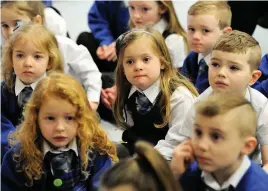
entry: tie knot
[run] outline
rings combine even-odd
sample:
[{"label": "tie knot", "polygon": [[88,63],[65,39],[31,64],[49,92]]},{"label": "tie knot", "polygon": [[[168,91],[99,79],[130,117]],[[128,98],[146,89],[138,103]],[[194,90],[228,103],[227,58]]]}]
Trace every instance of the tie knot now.
[{"label": "tie knot", "polygon": [[145,114],[151,110],[152,105],[150,101],[146,96],[145,94],[138,91],[137,92],[136,100],[137,110],[139,113],[144,115]]},{"label": "tie knot", "polygon": [[33,89],[30,87],[25,87],[21,92],[18,97],[18,102],[20,107],[23,107],[28,101],[32,93]]}]

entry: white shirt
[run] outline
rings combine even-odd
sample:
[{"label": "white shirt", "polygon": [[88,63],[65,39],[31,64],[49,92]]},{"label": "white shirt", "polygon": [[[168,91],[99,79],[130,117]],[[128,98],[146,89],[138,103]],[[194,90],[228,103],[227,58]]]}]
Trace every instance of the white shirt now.
[{"label": "white shirt", "polygon": [[233,186],[231,187],[236,188],[242,178],[245,174],[249,168],[251,164],[249,159],[247,156],[243,156],[242,162],[241,163],[239,167],[229,178],[229,179],[222,183],[224,184],[221,185],[220,186],[211,173],[209,173],[202,171],[202,172],[201,176],[205,184],[211,188],[212,188],[215,190],[221,190],[229,188],[229,186]]},{"label": "white shirt", "polygon": [[[179,68],[183,66],[184,59],[186,58],[186,53],[187,51],[184,42],[183,37],[177,34],[170,34],[165,40],[167,46],[171,57],[173,67],[175,68]],[[154,29],[158,31],[162,34],[166,29],[168,25],[168,24],[165,19],[162,18],[158,23],[153,26]]]},{"label": "white shirt", "polygon": [[58,35],[66,37],[67,35],[67,29],[66,22],[61,15],[60,15],[53,9],[49,7],[46,7],[44,10],[44,15],[47,28],[52,31],[55,35]]},{"label": "white shirt", "polygon": [[[173,93],[171,97],[171,104],[170,102],[171,111],[169,121],[169,127],[172,127],[180,124],[183,120],[186,115],[187,112],[191,107],[195,100],[195,98],[192,94],[187,88],[183,86],[179,86]],[[159,79],[151,86],[145,90],[143,91],[139,90],[137,87],[133,86],[132,87],[129,93],[129,97],[137,90],[145,94],[152,104],[154,105],[157,97],[160,91],[160,79]],[[131,116],[131,112],[126,108],[126,118],[125,116],[126,121],[129,126],[133,126],[133,120]]]},{"label": "white shirt", "polygon": [[198,65],[201,59],[205,59],[204,60],[206,63],[208,65],[210,61],[211,55],[212,54],[208,54],[208,55],[204,57],[203,55],[199,53],[198,56]]},{"label": "white shirt", "polygon": [[63,57],[64,61],[64,71],[69,74],[72,75],[81,82],[86,92],[89,101],[92,102],[99,102],[102,83],[101,78],[101,74],[87,49],[87,48],[82,45],[78,45],[73,41],[67,37],[59,36],[55,35],[58,42],[60,51]]},{"label": "white shirt", "polygon": [[45,72],[38,80],[31,84],[30,85],[26,85],[22,82],[21,81],[18,77],[16,77],[15,84],[15,95],[18,96],[25,87],[31,87],[33,91],[40,80],[47,76]]},{"label": "white shirt", "polygon": [[[171,160],[174,148],[179,144],[192,135],[193,130],[193,126],[195,114],[194,104],[188,112],[183,123],[171,127],[168,132],[164,140],[159,141],[156,147],[161,154],[168,160]],[[255,110],[257,114],[257,123],[258,121],[256,133],[259,145],[267,145],[268,143],[268,101],[266,97],[258,91],[250,87],[248,87],[246,91],[245,98],[251,103]],[[207,88],[195,101],[198,102],[205,99],[214,92],[211,87]],[[258,154],[252,158],[258,163],[261,163],[260,158],[260,153],[256,153]]]},{"label": "white shirt", "polygon": [[63,151],[66,151],[73,150],[78,158],[78,155],[79,157],[78,152],[77,146],[76,139],[75,137],[72,142],[69,143],[67,147],[64,147],[56,149],[51,148],[49,144],[48,145],[47,141],[44,140],[43,143],[43,157],[45,157],[46,153],[49,152],[57,154]]}]

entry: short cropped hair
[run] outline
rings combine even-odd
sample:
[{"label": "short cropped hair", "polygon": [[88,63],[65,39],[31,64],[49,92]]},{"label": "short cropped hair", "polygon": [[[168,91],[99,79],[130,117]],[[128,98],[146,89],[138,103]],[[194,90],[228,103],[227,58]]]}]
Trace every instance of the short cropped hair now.
[{"label": "short cropped hair", "polygon": [[231,94],[226,95],[221,93],[222,94],[214,94],[208,97],[207,99],[196,104],[196,113],[197,115],[201,115],[207,117],[215,117],[219,115],[223,115],[231,111],[235,111],[235,116],[231,119],[235,127],[233,127],[238,129],[240,134],[242,137],[251,136],[255,136],[256,132],[257,124],[257,115],[253,107],[249,101],[248,101],[243,97],[239,95]]},{"label": "short cropped hair", "polygon": [[229,27],[231,26],[231,22],[232,14],[230,7],[227,2],[221,1],[198,1],[192,5],[189,9],[188,11],[188,15],[196,16],[197,15],[207,14],[211,15],[210,14],[215,16],[219,23],[219,27],[221,30],[225,28],[225,27]]},{"label": "short cropped hair", "polygon": [[239,31],[237,30],[233,30],[233,31],[229,33],[225,33],[219,37],[219,38],[214,45],[212,49],[212,51],[214,50],[218,50],[226,52],[241,54],[245,54],[249,53],[249,58],[248,63],[250,66],[251,70],[257,70],[259,67],[261,59],[261,49],[259,44],[257,40],[256,40],[250,35],[244,32]]}]

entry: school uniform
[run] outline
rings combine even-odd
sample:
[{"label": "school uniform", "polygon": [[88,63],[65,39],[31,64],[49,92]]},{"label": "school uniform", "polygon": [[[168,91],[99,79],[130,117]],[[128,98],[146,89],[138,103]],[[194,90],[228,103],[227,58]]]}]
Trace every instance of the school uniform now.
[{"label": "school uniform", "polygon": [[264,55],[261,61],[259,69],[262,73],[261,77],[260,77],[256,83],[252,85],[253,88],[258,90],[259,91],[268,98],[268,54]]},{"label": "school uniform", "polygon": [[[191,106],[194,102],[195,98],[191,93],[186,87],[182,86],[177,87],[173,92],[171,98],[171,110],[170,117],[168,123],[169,124],[162,128],[156,128],[153,124],[162,124],[162,118],[160,112],[162,105],[160,105],[160,100],[162,93],[160,89],[160,78],[151,86],[143,91],[139,90],[136,86],[132,86],[128,95],[127,99],[125,100],[124,117],[126,122],[129,126],[129,128],[123,132],[122,139],[123,141],[127,142],[128,148],[131,154],[133,153],[134,145],[137,140],[144,140],[149,142],[155,146],[159,140],[164,139],[169,128],[175,125],[180,124],[185,116],[186,112]],[[144,114],[140,114],[137,108],[137,100],[136,102],[138,92],[143,93],[147,98],[151,107],[150,111]]]},{"label": "school uniform", "polygon": [[173,31],[167,31],[168,23],[163,17],[159,22],[154,25],[153,28],[161,33],[164,38],[170,54],[172,62],[173,67],[176,68],[180,68],[183,66],[183,62],[186,56],[186,50],[184,42],[183,37],[177,34]]},{"label": "school uniform", "polygon": [[[165,139],[160,141],[156,147],[161,154],[168,160],[171,160],[173,149],[179,144],[184,141],[187,137],[191,137],[193,132],[193,126],[195,114],[195,109],[193,105],[187,113],[183,122],[174,126],[170,128]],[[257,125],[256,134],[259,145],[267,145],[268,143],[268,99],[262,94],[258,91],[250,87],[249,86],[246,90],[245,98],[251,103],[255,110],[257,114]],[[197,99],[196,102],[202,101],[214,92],[211,87],[210,87],[202,93]],[[258,163],[261,163],[260,158],[260,150],[258,149],[254,155],[252,159]]]},{"label": "school uniform", "polygon": [[1,84],[1,156],[3,156],[7,151],[10,148],[8,144],[8,134],[15,131],[17,125],[19,125],[22,119],[22,113],[24,108],[19,103],[19,96],[22,92],[25,87],[31,87],[33,91],[34,90],[37,84],[42,78],[46,77],[46,74],[44,74],[35,82],[30,85],[24,85],[17,77],[15,80],[15,85],[13,91],[15,92],[11,92],[7,89],[5,81],[4,80]]},{"label": "school uniform", "polygon": [[[21,171],[19,171],[21,167],[17,166],[17,162],[13,160],[13,154],[19,152],[20,148],[20,145],[17,145],[8,151],[4,157],[3,162],[1,169],[2,182],[1,185],[3,191],[14,190],[31,190],[35,191],[43,190],[43,191],[47,190],[56,191],[60,190],[77,191],[96,190],[99,186],[100,181],[100,177],[107,168],[111,167],[112,163],[110,158],[107,154],[103,155],[93,150],[89,152],[88,166],[85,172],[82,172],[81,167],[81,161],[80,159],[76,141],[75,140],[69,144],[69,145],[66,149],[56,150],[52,150],[47,143],[43,145],[44,161],[43,169],[44,173],[40,180],[34,180],[32,185],[30,186],[26,178],[25,174]],[[62,162],[67,161],[64,163]]]},{"label": "school uniform", "polygon": [[238,169],[220,186],[211,173],[205,172],[198,168],[198,166],[196,162],[193,163],[180,178],[180,183],[183,189],[189,191],[261,191],[268,190],[268,175],[260,166],[249,160],[248,156],[244,156],[242,161]]},{"label": "school uniform", "polygon": [[73,76],[78,80],[80,81],[83,86],[85,90],[87,95],[88,101],[93,102],[99,102],[100,95],[102,83],[101,78],[101,74],[98,69],[96,65],[88,51],[84,46],[80,45],[78,45],[70,39],[66,37],[56,35],[56,38],[58,42],[60,52],[61,52],[64,62],[64,69],[65,73],[67,73]]},{"label": "school uniform", "polygon": [[[181,71],[186,77],[190,79],[190,80],[195,86],[200,94],[204,91],[209,87],[208,74],[208,64],[210,60],[210,54],[204,57],[202,54],[191,51],[184,61]],[[201,66],[200,62],[202,58],[204,59],[205,63],[205,64],[202,68],[202,64]]]}]

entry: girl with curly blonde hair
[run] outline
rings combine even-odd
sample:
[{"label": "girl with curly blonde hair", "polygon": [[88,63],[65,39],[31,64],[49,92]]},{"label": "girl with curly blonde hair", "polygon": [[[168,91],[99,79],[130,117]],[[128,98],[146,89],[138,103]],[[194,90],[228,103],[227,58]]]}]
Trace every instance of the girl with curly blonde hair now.
[{"label": "girl with curly blonde hair", "polygon": [[34,190],[89,190],[97,188],[99,183],[99,176],[104,170],[112,165],[112,160],[117,162],[116,150],[114,144],[108,139],[104,130],[100,127],[96,113],[90,107],[85,91],[80,83],[70,76],[62,73],[53,73],[38,83],[25,109],[24,120],[20,126],[9,138],[10,143],[13,147],[6,154],[3,160],[2,167],[2,189],[20,190],[28,188]]}]

